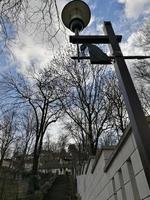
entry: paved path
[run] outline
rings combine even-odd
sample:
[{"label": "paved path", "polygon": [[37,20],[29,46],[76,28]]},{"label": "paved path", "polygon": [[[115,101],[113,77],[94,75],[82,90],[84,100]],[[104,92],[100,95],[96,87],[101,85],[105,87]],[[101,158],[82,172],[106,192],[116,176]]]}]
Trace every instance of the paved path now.
[{"label": "paved path", "polygon": [[56,179],[53,185],[50,190],[45,197],[44,200],[69,200],[70,186],[69,177],[65,175],[59,175]]}]

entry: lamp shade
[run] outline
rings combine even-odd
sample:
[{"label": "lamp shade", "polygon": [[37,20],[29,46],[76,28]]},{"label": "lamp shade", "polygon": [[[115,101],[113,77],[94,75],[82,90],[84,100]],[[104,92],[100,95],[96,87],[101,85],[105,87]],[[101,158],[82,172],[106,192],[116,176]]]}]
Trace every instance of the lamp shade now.
[{"label": "lamp shade", "polygon": [[62,12],[62,20],[65,26],[73,32],[77,31],[81,31],[87,26],[89,22],[91,17],[91,13],[89,8],[87,4],[84,2],[80,0],[74,0],[70,2],[64,7],[64,8]]}]

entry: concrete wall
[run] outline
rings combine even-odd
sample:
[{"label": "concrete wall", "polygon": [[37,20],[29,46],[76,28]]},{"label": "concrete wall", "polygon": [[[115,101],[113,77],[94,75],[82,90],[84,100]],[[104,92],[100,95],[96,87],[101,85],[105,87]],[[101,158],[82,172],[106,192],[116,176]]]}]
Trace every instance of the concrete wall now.
[{"label": "concrete wall", "polygon": [[81,174],[77,176],[77,190],[80,195],[82,200],[150,200],[150,192],[142,166],[140,157],[135,140],[130,128],[129,126],[120,143],[115,149],[111,148],[105,148],[100,151],[95,158],[91,157],[87,163],[82,167]]}]

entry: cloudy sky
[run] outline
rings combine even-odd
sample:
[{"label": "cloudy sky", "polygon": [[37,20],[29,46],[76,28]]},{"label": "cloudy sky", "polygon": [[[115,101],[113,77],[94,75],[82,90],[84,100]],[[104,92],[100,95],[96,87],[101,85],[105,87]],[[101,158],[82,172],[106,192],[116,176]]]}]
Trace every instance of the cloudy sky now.
[{"label": "cloudy sky", "polygon": [[[139,28],[141,28],[145,20],[147,20],[150,16],[150,0],[87,0],[84,2],[88,3],[92,13],[92,16],[90,24],[83,33],[84,34],[103,34],[103,30],[102,29],[103,25],[103,21],[111,21],[115,30],[116,34],[120,34],[124,37],[123,38],[121,46],[123,51],[125,55],[138,55],[142,54],[142,50],[138,49],[135,46],[135,40],[136,36],[138,33]],[[54,131],[55,133],[55,128]]]},{"label": "cloudy sky", "polygon": [[[88,27],[82,34],[102,34],[102,27],[103,21],[111,21],[116,33],[123,35],[123,40],[121,45],[123,50],[124,54],[128,54],[132,52],[132,54],[137,53],[137,51],[134,45],[134,39],[137,33],[138,29],[142,26],[144,22],[150,15],[150,0],[85,0],[86,3],[88,3],[92,13],[91,21]],[[49,43],[47,38],[43,39],[43,35],[41,31],[37,29],[33,35],[32,31],[33,27],[29,24],[28,26],[24,27],[20,25],[19,30],[19,37],[17,34],[10,46],[10,51],[14,53],[10,57],[4,50],[4,54],[0,54],[0,64],[1,70],[5,70],[11,67],[16,67],[23,72],[25,72],[27,67],[28,69],[32,63],[37,64],[39,68],[44,66],[53,56],[57,49],[59,45],[64,46],[67,37],[61,32],[57,35],[58,42],[55,40],[53,44]],[[58,8],[60,13],[65,4],[69,1],[67,0],[57,0]],[[30,0],[33,1],[33,5],[35,8],[34,2],[39,2],[34,0]],[[54,28],[50,27],[50,31]]]},{"label": "cloudy sky", "polygon": [[[150,0],[84,0],[89,5],[92,14],[91,21],[88,27],[84,30],[82,34],[103,34],[102,29],[103,21],[111,21],[115,30],[116,34],[120,34],[124,37],[121,45],[124,55],[132,55],[143,53],[135,47],[135,39],[139,29],[141,28],[145,20],[147,20],[150,16]],[[67,42],[67,38],[71,32],[67,31],[65,32],[64,28],[61,27],[66,34],[66,36],[61,32],[58,33],[56,39],[52,43],[48,41],[49,38],[45,35],[43,36],[42,30],[38,29],[34,30],[34,35],[32,31],[33,28],[31,24],[26,25],[20,24],[18,31],[18,34],[14,37],[13,42],[9,43],[9,48],[10,52],[8,54],[8,50],[3,48],[3,53],[0,54],[0,66],[1,72],[11,68],[14,68],[21,71],[22,73],[26,73],[27,71],[33,63],[36,65],[36,68],[40,68],[44,66],[53,56],[60,46],[64,46]],[[61,15],[62,9],[69,0],[57,0],[58,8]],[[35,9],[35,1],[36,3],[41,0],[30,0],[33,2],[33,6]],[[50,33],[53,29],[53,27],[49,27]],[[54,128],[53,133],[56,129],[58,134],[59,129]]]}]

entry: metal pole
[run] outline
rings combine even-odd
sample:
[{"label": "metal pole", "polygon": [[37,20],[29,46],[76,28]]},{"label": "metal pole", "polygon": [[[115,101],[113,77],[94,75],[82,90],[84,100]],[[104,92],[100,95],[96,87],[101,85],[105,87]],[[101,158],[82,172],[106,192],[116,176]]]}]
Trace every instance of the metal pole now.
[{"label": "metal pole", "polygon": [[140,102],[136,91],[132,80],[126,64],[118,42],[116,38],[116,36],[112,27],[111,22],[104,22],[104,30],[107,35],[109,38],[110,45],[110,49],[112,53],[115,58],[115,64],[114,64],[119,83],[120,88],[124,98],[126,106],[129,116],[132,128],[133,133],[134,135],[141,159],[143,167],[148,183],[149,187],[150,187],[150,129],[148,126],[148,122],[147,122]]},{"label": "metal pole", "polygon": [[[150,58],[150,56],[138,56],[134,55],[136,56],[123,56],[124,59],[135,59],[139,60],[146,59]],[[89,60],[92,58],[89,56],[80,56],[79,59],[82,60]],[[113,56],[108,56],[108,58],[112,59],[112,60],[116,58]],[[74,57],[70,57],[75,60],[79,58],[76,56],[72,56]]]}]

